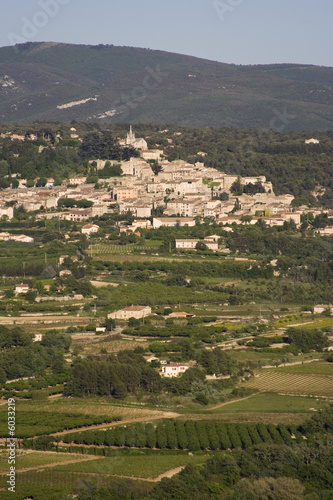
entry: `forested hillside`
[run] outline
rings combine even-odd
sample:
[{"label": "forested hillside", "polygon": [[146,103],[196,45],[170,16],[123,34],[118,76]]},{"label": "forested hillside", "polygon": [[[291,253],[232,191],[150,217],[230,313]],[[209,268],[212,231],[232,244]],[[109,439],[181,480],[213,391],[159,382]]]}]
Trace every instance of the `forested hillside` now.
[{"label": "forested hillside", "polygon": [[332,129],[332,68],[289,64],[242,66],[227,64],[161,51],[129,47],[77,45],[54,43],[28,43],[0,49],[0,88],[1,108],[0,119],[5,122],[29,122],[35,120],[56,120],[69,122],[73,119],[114,123],[128,121],[135,123],[175,123],[182,126],[217,127],[226,126],[242,128],[275,128],[279,130],[323,130]]}]

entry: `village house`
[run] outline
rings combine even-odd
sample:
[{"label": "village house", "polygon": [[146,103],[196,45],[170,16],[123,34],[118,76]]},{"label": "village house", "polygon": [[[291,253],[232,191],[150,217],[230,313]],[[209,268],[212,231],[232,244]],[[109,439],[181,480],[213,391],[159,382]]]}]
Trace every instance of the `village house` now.
[{"label": "village house", "polygon": [[175,227],[178,225],[182,227],[187,225],[190,226],[195,226],[195,219],[192,217],[177,217],[163,218],[165,217],[155,218],[154,216],[153,221],[153,228],[156,229],[163,226],[170,227]]},{"label": "village house", "polygon": [[159,357],[158,359],[155,355],[150,355],[152,356],[145,356],[143,357],[147,360],[146,361],[150,363],[151,362],[156,360],[159,361]]},{"label": "village house", "polygon": [[207,246],[210,250],[217,251],[218,251],[218,243],[214,241],[207,239],[199,240],[201,239],[176,239],[175,242],[175,248],[178,249],[189,250],[196,249],[196,245],[200,242]]},{"label": "village house", "polygon": [[14,216],[14,211],[13,207],[9,207],[4,205],[0,205],[0,218],[4,216],[7,217],[9,218],[7,219],[12,219]]},{"label": "village house", "polygon": [[[91,216],[94,217],[99,217],[103,215],[108,212],[108,206],[105,204],[93,204],[95,205],[91,207]],[[109,203],[111,203],[111,200],[109,200]]]},{"label": "village house", "polygon": [[151,224],[150,220],[146,219],[142,219],[144,220],[136,220],[130,225],[124,226],[120,226],[120,233],[129,231],[134,232],[138,231],[139,228],[143,228],[148,229],[146,228],[151,228]]},{"label": "village house", "polygon": [[152,216],[151,215],[151,214],[153,206],[151,205],[146,204],[134,203],[126,202],[128,203],[122,203],[120,206],[120,212],[123,213],[130,212],[134,215],[132,216],[143,218]]},{"label": "village house", "polygon": [[34,238],[32,237],[21,234],[22,235],[12,235],[11,239],[18,242],[25,243],[30,243],[34,242]]},{"label": "village house", "polygon": [[156,149],[154,150],[145,150],[141,152],[141,157],[145,160],[152,160],[159,161],[163,156],[165,151]]},{"label": "village house", "polygon": [[1,232],[0,235],[0,241],[9,241],[11,238],[11,234],[7,232]]},{"label": "village house", "polygon": [[318,232],[321,235],[332,235],[333,233],[333,226],[329,226],[331,227],[326,227],[322,229],[318,229],[317,233]]},{"label": "village house", "polygon": [[99,229],[100,229],[98,225],[94,224],[87,224],[83,226],[81,230],[82,234],[85,234],[89,236],[89,235],[93,233],[97,233]]},{"label": "village house", "polygon": [[120,202],[124,200],[131,200],[135,199],[137,194],[137,190],[133,187],[126,187],[118,186],[114,188],[113,193],[113,197],[119,202]]},{"label": "village house", "polygon": [[187,364],[179,363],[169,363],[171,364],[164,365],[162,368],[162,376],[167,377],[175,377],[182,374],[183,373],[191,367]]},{"label": "village house", "polygon": [[166,215],[178,215],[184,217],[194,217],[202,214],[202,200],[199,198],[195,198],[191,199],[187,198],[181,198],[179,199],[171,200],[167,202],[167,209],[165,212]]},{"label": "village house", "polygon": [[318,144],[321,142],[317,139],[311,138],[309,139],[304,141],[306,145],[307,144]]},{"label": "village house", "polygon": [[30,243],[34,242],[34,238],[22,234],[18,235],[11,234],[7,232],[4,232],[0,233],[0,241],[11,241],[9,240],[26,243]]},{"label": "village house", "polygon": [[86,177],[80,176],[73,176],[68,179],[68,183],[72,185],[80,185],[85,183],[86,181]]},{"label": "village house", "polygon": [[24,294],[28,292],[30,290],[30,286],[27,284],[23,284],[23,283],[15,286],[15,293],[16,295],[20,294]]},{"label": "village house", "polygon": [[184,311],[179,311],[171,313],[166,317],[172,318],[176,318],[181,319],[185,318],[190,318],[195,316],[194,314],[188,313]]},{"label": "village house", "polygon": [[92,217],[92,213],[91,209],[75,209],[68,212],[63,212],[56,214],[51,215],[49,218],[53,218],[57,216],[62,220],[69,220],[75,222],[79,222],[87,220]]},{"label": "village house", "polygon": [[314,314],[319,314],[323,313],[326,309],[330,309],[331,314],[333,314],[333,305],[325,305],[319,304],[314,306]]},{"label": "village house", "polygon": [[132,306],[124,308],[120,310],[108,314],[108,318],[111,319],[120,319],[127,320],[132,317],[136,319],[140,319],[150,315],[152,312],[151,307],[147,306],[133,306],[132,304]]}]

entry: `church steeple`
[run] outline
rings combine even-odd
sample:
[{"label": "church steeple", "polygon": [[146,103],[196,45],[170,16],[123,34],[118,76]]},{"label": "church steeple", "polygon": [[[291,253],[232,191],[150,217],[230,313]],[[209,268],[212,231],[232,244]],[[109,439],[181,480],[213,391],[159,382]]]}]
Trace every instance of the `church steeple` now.
[{"label": "church steeple", "polygon": [[126,143],[128,145],[134,144],[133,143],[135,140],[135,134],[134,134],[132,129],[132,125],[130,125],[130,129],[128,134],[127,132],[127,136]]}]

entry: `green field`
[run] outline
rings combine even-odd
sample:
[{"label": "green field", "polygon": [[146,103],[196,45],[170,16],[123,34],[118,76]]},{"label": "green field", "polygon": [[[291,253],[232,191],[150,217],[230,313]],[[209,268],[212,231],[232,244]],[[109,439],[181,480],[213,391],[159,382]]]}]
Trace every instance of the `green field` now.
[{"label": "green field", "polygon": [[[333,376],[333,363],[323,362],[314,362],[310,363],[306,363],[298,365],[289,366],[283,367],[279,367],[277,371],[285,373],[316,374],[320,374],[327,375],[332,378]],[[332,382],[333,384],[333,379]]]},{"label": "green field", "polygon": [[[120,420],[120,417],[116,417],[89,415],[82,413],[64,413],[54,413],[51,418],[49,412],[44,412],[41,408],[37,411],[29,411],[25,413],[21,409],[16,411],[16,436],[19,438],[25,438],[37,436],[45,434],[60,432],[64,430],[79,428],[87,426],[97,425],[114,421]],[[4,417],[0,424],[0,437],[8,437],[8,424]],[[0,415],[5,416],[5,412],[3,410]],[[5,404],[2,408],[6,408]]]},{"label": "green field", "polygon": [[[16,455],[16,470],[18,470],[33,467],[44,466],[50,464],[58,464],[61,462],[65,462],[77,460],[82,461],[82,454],[74,454],[51,452],[23,451],[17,450]],[[0,456],[0,473],[8,473],[8,461],[7,463],[8,451],[6,450],[2,450]]]},{"label": "green field", "polygon": [[251,361],[254,362],[259,363],[263,366],[277,363],[294,362],[297,358],[297,361],[303,361],[311,359],[318,359],[322,356],[317,352],[298,355],[296,359],[293,354],[287,353],[280,354],[282,353],[277,348],[275,352],[265,352],[261,350],[243,349],[232,349],[232,356],[236,359],[241,362]]},{"label": "green field", "polygon": [[240,401],[236,401],[213,410],[214,413],[243,413],[250,412],[263,413],[265,412],[280,413],[312,412],[311,408],[318,410],[324,405],[322,400],[316,400],[315,398],[298,396],[287,396],[266,392],[268,393],[260,393]]},{"label": "green field", "polygon": [[79,463],[57,466],[54,470],[70,471],[75,472],[86,472],[98,474],[108,474],[129,476],[135,478],[154,478],[172,469],[189,464],[195,465],[204,463],[208,456],[200,455],[159,455],[148,456],[142,453],[142,456],[116,456],[111,458],[107,458]]},{"label": "green field", "polygon": [[[126,480],[118,477],[99,474],[92,474],[88,475],[85,473],[80,474],[75,472],[57,471],[52,468],[38,471],[30,471],[27,473],[18,473],[15,493],[7,490],[6,479],[0,476],[0,492],[1,500],[21,500],[25,499],[44,500],[57,500],[71,498],[75,498],[74,494],[78,491],[86,491],[87,485],[94,485],[99,488],[114,485],[124,485]],[[144,482],[136,485],[139,489],[139,496],[136,498],[146,498],[145,493],[150,491],[155,483]],[[79,498],[87,498],[82,496]]]}]

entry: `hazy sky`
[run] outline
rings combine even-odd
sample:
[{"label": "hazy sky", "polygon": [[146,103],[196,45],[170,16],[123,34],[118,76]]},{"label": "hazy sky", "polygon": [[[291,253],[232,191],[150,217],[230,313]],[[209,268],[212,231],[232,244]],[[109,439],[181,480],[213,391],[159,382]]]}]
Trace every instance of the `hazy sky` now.
[{"label": "hazy sky", "polygon": [[245,64],[282,63],[300,63],[333,66],[333,0],[137,0],[2,0],[0,8],[0,46],[12,45],[26,41],[51,41],[86,44],[108,44],[132,46],[163,50],[196,56],[228,63]]}]

